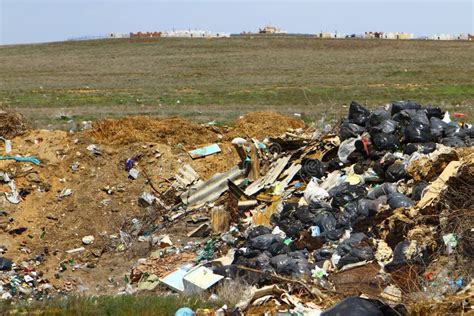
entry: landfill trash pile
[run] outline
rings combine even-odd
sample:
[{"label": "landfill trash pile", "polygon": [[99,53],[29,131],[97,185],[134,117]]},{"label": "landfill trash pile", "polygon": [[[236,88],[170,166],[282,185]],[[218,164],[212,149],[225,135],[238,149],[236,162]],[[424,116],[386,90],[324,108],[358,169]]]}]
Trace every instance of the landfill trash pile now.
[{"label": "landfill trash pile", "polygon": [[[348,116],[329,130],[320,131],[297,120],[270,113],[246,114],[234,128],[190,123],[181,119],[153,120],[145,117],[98,122],[86,131],[76,133],[33,131],[12,140],[13,148],[6,161],[1,161],[4,193],[0,226],[8,240],[0,242],[0,292],[5,299],[42,298],[72,291],[96,295],[153,291],[162,295],[177,293],[218,296],[218,288],[225,280],[247,284],[249,292],[234,306],[224,306],[218,311],[196,311],[197,315],[270,312],[333,315],[357,311],[360,315],[379,314],[403,315],[411,311],[433,312],[440,305],[445,313],[470,310],[473,248],[474,130],[461,113],[448,113],[437,107],[425,107],[410,101],[400,101],[372,111],[353,101],[350,105]],[[279,123],[273,128],[271,121]]]}]

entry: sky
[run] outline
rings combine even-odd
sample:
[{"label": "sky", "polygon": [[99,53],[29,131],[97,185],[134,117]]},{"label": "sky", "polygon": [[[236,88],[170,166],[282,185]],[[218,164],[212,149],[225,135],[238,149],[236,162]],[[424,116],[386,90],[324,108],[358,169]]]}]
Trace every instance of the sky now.
[{"label": "sky", "polygon": [[474,0],[366,0],[362,1],[348,0],[317,0],[275,1],[267,0],[253,1],[223,0],[219,1],[201,0],[190,1],[137,0],[0,0],[0,44],[32,43],[58,41],[85,36],[98,36],[114,32],[159,31],[177,29],[200,29],[218,32],[239,33],[243,31],[255,31],[268,24],[274,25],[293,33],[313,34],[323,31],[350,34],[361,34],[366,31],[407,32],[420,36],[443,33],[474,33]]}]

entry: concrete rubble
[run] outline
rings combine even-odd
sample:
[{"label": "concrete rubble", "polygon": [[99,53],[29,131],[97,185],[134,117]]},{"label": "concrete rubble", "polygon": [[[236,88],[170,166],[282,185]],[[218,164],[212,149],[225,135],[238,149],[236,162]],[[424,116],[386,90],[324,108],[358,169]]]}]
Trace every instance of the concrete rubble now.
[{"label": "concrete rubble", "polygon": [[[61,132],[31,131],[11,138],[10,155],[37,158],[39,165],[21,159],[1,161],[2,196],[0,218],[0,296],[5,300],[38,299],[82,291],[93,295],[94,275],[108,273],[113,274],[96,286],[105,294],[150,291],[165,295],[175,292],[187,294],[216,295],[218,287],[227,279],[248,285],[248,297],[215,313],[224,315],[255,314],[265,311],[280,315],[343,315],[350,311],[359,315],[406,315],[414,311],[434,312],[439,305],[446,314],[472,310],[472,297],[466,299],[472,280],[474,201],[474,128],[465,122],[452,120],[448,113],[437,107],[425,107],[410,101],[400,101],[372,111],[355,102],[350,103],[349,114],[324,134],[291,118],[286,133],[273,134],[271,126],[252,135],[242,118],[234,128],[198,125],[179,121],[149,121],[145,118],[99,122],[87,130],[69,135]],[[257,125],[255,114],[247,114],[250,124]],[[176,131],[166,124],[178,125]],[[143,126],[152,127],[150,135]]]}]

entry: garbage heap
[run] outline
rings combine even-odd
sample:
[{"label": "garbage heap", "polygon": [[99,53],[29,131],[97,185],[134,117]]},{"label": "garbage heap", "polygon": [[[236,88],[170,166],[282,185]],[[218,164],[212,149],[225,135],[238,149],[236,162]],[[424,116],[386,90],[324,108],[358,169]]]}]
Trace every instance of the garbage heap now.
[{"label": "garbage heap", "polygon": [[[179,198],[175,206],[166,206],[167,225],[175,225],[179,220],[198,223],[188,236],[206,238],[198,245],[174,249],[166,242],[155,255],[136,264],[131,273],[132,284],[138,282],[138,289],[154,289],[159,283],[177,292],[212,291],[214,285],[226,278],[248,284],[248,297],[226,311],[254,312],[283,310],[306,313],[325,311],[324,315],[342,315],[347,309],[360,311],[358,315],[406,314],[408,310],[429,312],[431,307],[435,310],[449,297],[446,311],[468,310],[471,303],[465,294],[470,288],[473,251],[473,213],[474,129],[463,121],[462,113],[450,114],[437,107],[425,107],[410,101],[401,101],[372,111],[355,102],[351,102],[347,118],[327,133],[301,130],[268,139],[235,138],[232,142],[241,159],[241,163],[225,173],[218,174],[202,182],[192,170],[184,168],[176,178],[179,183],[174,192]],[[172,255],[175,261],[189,252],[198,254],[193,260],[186,259],[164,274],[158,271],[165,257]],[[163,209],[164,203],[159,196],[147,192],[142,198],[144,207]],[[155,239],[154,244],[159,244],[162,236]]]},{"label": "garbage heap", "polygon": [[0,297],[7,300],[44,299],[60,294],[80,293],[94,295],[150,291],[163,296],[171,292],[209,294],[211,298],[229,302],[220,312],[258,314],[265,312],[344,313],[344,309],[360,310],[360,314],[420,312],[438,312],[442,314],[465,311],[470,308],[472,265],[474,167],[473,130],[462,113],[450,113],[404,100],[373,111],[351,102],[347,118],[323,131],[304,126],[303,122],[272,113],[250,113],[238,120],[233,128],[194,124],[179,118],[157,119],[139,117],[97,122],[83,132],[37,131],[14,130],[9,124],[2,133],[6,153],[0,156],[2,188],[0,219]]}]

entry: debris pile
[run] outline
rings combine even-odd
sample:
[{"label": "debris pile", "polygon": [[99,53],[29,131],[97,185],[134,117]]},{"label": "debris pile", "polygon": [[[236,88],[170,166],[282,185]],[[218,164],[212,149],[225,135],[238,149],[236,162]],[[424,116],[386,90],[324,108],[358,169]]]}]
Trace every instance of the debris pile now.
[{"label": "debris pile", "polygon": [[[157,291],[163,294],[171,292],[215,294],[223,279],[247,284],[249,295],[234,306],[223,307],[220,312],[258,313],[262,311],[306,313],[345,314],[348,308],[360,310],[360,314],[405,314],[411,310],[433,311],[433,307],[422,309],[417,304],[459,297],[457,305],[443,305],[445,311],[463,311],[472,308],[466,294],[471,284],[473,248],[473,212],[474,130],[459,113],[450,114],[437,107],[424,107],[412,101],[401,101],[372,111],[355,102],[351,103],[348,116],[328,132],[317,131],[294,119],[283,120],[276,114],[249,114],[238,121],[235,128],[193,125],[181,119],[157,120],[138,118],[99,122],[90,130],[63,139],[62,144],[52,143],[57,156],[39,155],[39,161],[56,166],[56,171],[44,170],[23,160],[9,161],[4,171],[6,206],[20,207],[36,196],[48,202],[38,205],[46,218],[28,226],[29,220],[15,218],[20,211],[5,212],[4,231],[12,237],[26,233],[32,240],[11,238],[4,252],[12,255],[12,247],[26,247],[28,255],[42,254],[57,282],[44,281],[57,291],[67,291],[64,281],[71,282],[114,266],[118,270],[107,280],[109,289],[124,293],[134,293],[139,290]],[[11,290],[3,276],[0,290],[10,298],[29,296]],[[25,154],[32,152],[38,138],[27,138]],[[65,234],[66,225],[72,225],[67,239],[55,240],[51,234]],[[26,230],[19,232],[21,222]]]}]

